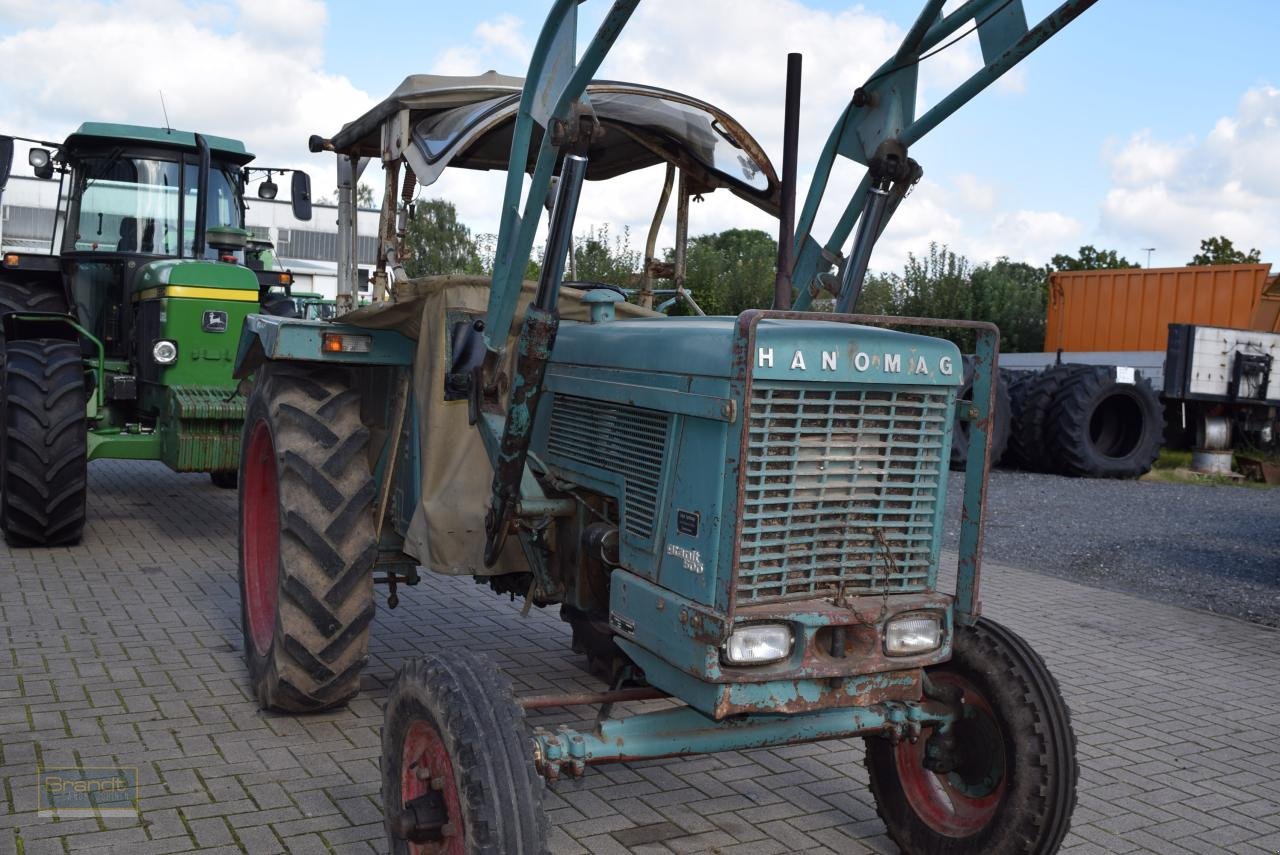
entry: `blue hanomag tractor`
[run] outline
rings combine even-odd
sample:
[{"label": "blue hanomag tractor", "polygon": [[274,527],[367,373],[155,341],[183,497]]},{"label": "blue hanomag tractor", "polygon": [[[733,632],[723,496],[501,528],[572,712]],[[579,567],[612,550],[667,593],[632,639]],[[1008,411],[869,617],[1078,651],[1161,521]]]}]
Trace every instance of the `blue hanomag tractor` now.
[{"label": "blue hanomag tractor", "polygon": [[[590,45],[576,54],[576,0],[555,0],[525,78],[411,76],[383,103],[311,147],[338,155],[340,254],[339,318],[332,322],[250,316],[241,336],[237,373],[255,376],[242,442],[240,546],[243,628],[251,684],[263,708],[305,712],[343,704],[358,691],[374,609],[373,584],[414,584],[420,570],[469,576],[539,607],[558,604],[588,665],[607,679],[605,691],[515,698],[505,677],[476,653],[456,648],[415,658],[401,669],[386,704],[381,769],[391,850],[514,853],[546,848],[542,782],[582,775],[589,764],[865,736],[872,791],[890,836],[909,852],[1048,852],[1063,841],[1074,804],[1077,767],[1068,711],[1042,659],[1016,634],[979,615],[978,579],[997,331],[969,322],[977,344],[973,400],[959,400],[961,355],[949,341],[895,329],[957,326],[957,322],[852,315],[872,244],[920,172],[906,147],[1090,5],[1070,2],[1030,30],[1017,0],[974,0],[944,18],[941,0],[930,0],[898,52],[856,93],[823,152],[797,227],[793,223],[798,74],[789,75],[784,173],[781,182],[757,142],[721,110],[679,93],[590,79],[637,2],[615,1]],[[681,295],[690,197],[722,188],[780,217],[782,235],[775,308],[722,317],[660,315],[649,309],[652,279],[670,277]],[[678,171],[675,263],[647,259],[637,304],[624,300],[622,283],[566,281],[566,255],[584,179],[604,179],[666,163],[656,230]],[[415,192],[450,167],[507,170],[493,276],[406,276],[405,230]],[[916,63],[975,22],[987,66],[923,116],[915,117]],[[356,309],[353,186],[373,157],[387,174],[372,305]],[[937,590],[947,464],[956,414],[970,426],[955,595]],[[868,167],[825,247],[809,235],[837,155]],[[594,727],[528,730],[524,709],[601,704]],[[538,281],[522,282],[545,203],[551,214]],[[620,715],[618,702],[670,698],[668,704]],[[806,312],[814,299],[833,299],[836,312]],[[858,231],[847,259],[840,253],[856,222]]]}]

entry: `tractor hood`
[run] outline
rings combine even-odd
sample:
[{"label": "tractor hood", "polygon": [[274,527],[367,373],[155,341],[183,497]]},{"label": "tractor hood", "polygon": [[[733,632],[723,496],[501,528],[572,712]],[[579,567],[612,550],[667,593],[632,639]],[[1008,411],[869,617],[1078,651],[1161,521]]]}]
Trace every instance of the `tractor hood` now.
[{"label": "tractor hood", "polygon": [[[763,319],[758,325],[748,367],[754,378],[786,381],[882,383],[941,386],[959,386],[963,374],[959,349],[947,340],[842,322],[815,320]],[[672,318],[640,318],[605,324],[564,323],[559,330],[551,359],[553,364],[732,379],[741,371],[734,363],[738,321],[737,317],[676,317]]]}]

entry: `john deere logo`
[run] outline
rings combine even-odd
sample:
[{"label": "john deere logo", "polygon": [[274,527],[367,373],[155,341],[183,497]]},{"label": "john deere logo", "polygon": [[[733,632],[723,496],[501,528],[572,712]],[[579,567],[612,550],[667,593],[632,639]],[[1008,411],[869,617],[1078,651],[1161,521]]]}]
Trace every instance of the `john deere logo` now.
[{"label": "john deere logo", "polygon": [[228,317],[226,311],[206,311],[203,313],[202,328],[205,332],[216,333],[223,333],[227,331],[228,321]]}]

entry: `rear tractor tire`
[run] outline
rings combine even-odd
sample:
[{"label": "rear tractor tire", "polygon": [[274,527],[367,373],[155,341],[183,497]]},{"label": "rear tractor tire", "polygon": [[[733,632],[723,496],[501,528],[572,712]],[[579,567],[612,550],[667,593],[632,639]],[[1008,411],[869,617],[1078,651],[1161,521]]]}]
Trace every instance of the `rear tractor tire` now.
[{"label": "rear tractor tire", "polygon": [[223,489],[235,489],[238,485],[238,472],[234,470],[226,471],[214,471],[209,473],[211,483],[216,487]]},{"label": "rear tractor tire", "polygon": [[1089,366],[1077,371],[1064,382],[1054,397],[1046,418],[1046,443],[1058,471],[1065,475],[1100,478],[1137,478],[1151,470],[1163,440],[1165,428],[1163,406],[1147,378],[1137,376],[1132,383],[1117,381],[1117,368],[1109,366]]},{"label": "rear tractor tire", "polygon": [[895,745],[883,737],[867,737],[866,762],[878,812],[892,838],[904,853],[936,855],[998,855],[1055,853],[1067,832],[1076,800],[1077,762],[1069,711],[1053,677],[1038,654],[1020,637],[992,620],[980,619],[974,627],[956,627],[951,661],[926,669],[933,685],[961,694],[962,717],[953,725],[954,741],[945,759],[947,771],[933,771],[925,766],[926,749],[934,732],[928,727],[915,743],[904,740]]},{"label": "rear tractor tire", "polygon": [[360,420],[360,395],[351,388],[346,371],[271,363],[262,369],[248,402],[241,451],[240,486],[240,578],[243,637],[251,687],[261,708],[293,712],[310,712],[341,706],[359,691],[360,673],[367,661],[369,629],[374,613],[372,569],[377,554],[372,505],[374,486],[366,451],[370,433]]},{"label": "rear tractor tire", "polygon": [[87,437],[84,372],[79,343],[73,341],[38,339],[9,341],[5,348],[3,401],[3,434],[0,440],[0,525],[10,546],[56,546],[77,544],[81,539],[86,517],[87,479]]},{"label": "rear tractor tire", "polygon": [[483,656],[462,648],[409,660],[398,673],[387,700],[382,735],[382,795],[389,848],[393,855],[408,853],[484,853],[488,855],[523,855],[548,851],[548,819],[542,805],[543,782],[534,765],[532,741],[522,712],[504,675]]},{"label": "rear tractor tire", "polygon": [[1047,440],[1047,428],[1049,421],[1049,410],[1060,388],[1072,377],[1087,366],[1065,364],[1051,366],[1039,372],[1030,372],[1019,379],[1011,394],[1014,418],[1008,446],[1009,460],[1021,468],[1038,472],[1056,472],[1056,461]]}]

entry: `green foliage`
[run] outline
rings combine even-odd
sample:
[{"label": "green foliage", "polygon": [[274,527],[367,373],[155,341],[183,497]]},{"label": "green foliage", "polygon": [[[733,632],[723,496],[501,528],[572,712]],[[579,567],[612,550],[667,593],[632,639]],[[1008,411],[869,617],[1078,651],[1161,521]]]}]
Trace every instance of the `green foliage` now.
[{"label": "green foliage", "polygon": [[1258,249],[1252,248],[1246,253],[1235,248],[1231,240],[1224,236],[1204,238],[1200,243],[1200,252],[1188,262],[1188,266],[1232,264],[1248,264],[1260,262],[1261,253]]},{"label": "green foliage", "polygon": [[1049,266],[1052,271],[1063,271],[1126,268],[1135,268],[1139,266],[1118,255],[1115,250],[1100,250],[1090,245],[1080,247],[1078,255],[1074,257],[1066,254],[1059,254],[1052,257]]},{"label": "green foliage", "polygon": [[[707,314],[724,314],[735,315],[749,308],[766,308],[772,305],[776,267],[777,243],[773,237],[761,230],[730,229],[722,232],[695,237],[690,240],[687,253],[685,286]],[[673,253],[668,251],[667,260],[673,259]]]},{"label": "green foliage", "polygon": [[[374,193],[373,188],[369,185],[362,182],[356,187],[356,201],[357,207],[366,208],[371,208],[375,207]],[[327,195],[315,200],[315,204],[333,206],[337,205],[337,197],[335,193],[334,195]]]},{"label": "green foliage", "polygon": [[622,287],[630,287],[639,275],[643,262],[642,252],[631,249],[629,228],[625,227],[611,241],[609,225],[590,230],[585,238],[577,237],[574,243],[575,277],[578,281],[606,283]]},{"label": "green foliage", "polygon": [[[454,204],[442,199],[434,199],[416,203],[414,213],[406,228],[405,243],[408,257],[404,266],[410,276],[453,273],[479,274],[488,272],[485,261],[469,229],[458,220]],[[488,267],[491,271],[491,258]]]},{"label": "green foliage", "polygon": [[973,319],[992,321],[999,327],[1001,335],[1001,350],[1009,352],[1037,352],[1043,349],[1048,290],[1048,270],[1002,257],[993,264],[983,264],[972,272],[973,306]]},{"label": "green foliage", "polygon": [[[985,321],[993,322],[1000,328],[1002,351],[1040,351],[1043,342],[1047,286],[1047,270],[1004,258],[974,267],[966,258],[932,242],[927,253],[920,256],[910,254],[902,274],[868,274],[856,308],[859,313]],[[921,328],[918,333],[949,338],[964,350],[971,351],[974,345],[974,333],[960,330],[949,331]]]}]

